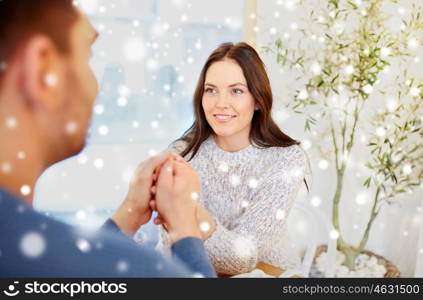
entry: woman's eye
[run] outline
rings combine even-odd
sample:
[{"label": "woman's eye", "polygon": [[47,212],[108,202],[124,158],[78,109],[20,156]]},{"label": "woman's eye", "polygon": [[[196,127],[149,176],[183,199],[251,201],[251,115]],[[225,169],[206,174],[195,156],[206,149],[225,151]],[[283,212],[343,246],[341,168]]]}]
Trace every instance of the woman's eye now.
[{"label": "woman's eye", "polygon": [[216,90],[211,88],[207,88],[206,90],[206,94],[207,93],[215,94],[216,92]]},{"label": "woman's eye", "polygon": [[233,89],[233,93],[238,94],[242,94],[243,92],[243,90],[239,89]]}]

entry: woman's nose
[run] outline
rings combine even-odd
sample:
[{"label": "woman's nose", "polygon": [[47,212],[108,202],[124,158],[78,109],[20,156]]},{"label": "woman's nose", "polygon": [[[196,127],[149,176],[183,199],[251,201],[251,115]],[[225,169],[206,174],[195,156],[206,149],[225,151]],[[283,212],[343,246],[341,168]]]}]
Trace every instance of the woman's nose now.
[{"label": "woman's nose", "polygon": [[229,96],[223,93],[221,94],[219,94],[216,104],[216,107],[223,108],[228,108],[229,106]]}]

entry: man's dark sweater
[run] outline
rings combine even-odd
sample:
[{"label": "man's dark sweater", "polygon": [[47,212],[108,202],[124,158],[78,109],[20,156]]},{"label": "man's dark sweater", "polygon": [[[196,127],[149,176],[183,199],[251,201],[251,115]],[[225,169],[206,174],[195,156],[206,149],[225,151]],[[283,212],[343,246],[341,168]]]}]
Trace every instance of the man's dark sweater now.
[{"label": "man's dark sweater", "polygon": [[184,238],[173,245],[172,250],[173,255],[172,259],[167,259],[157,252],[137,244],[119,230],[115,223],[110,218],[97,233],[88,233],[45,216],[35,211],[15,196],[0,189],[0,277],[190,277],[194,276],[215,277],[215,272],[206,254],[202,241],[196,238]]}]

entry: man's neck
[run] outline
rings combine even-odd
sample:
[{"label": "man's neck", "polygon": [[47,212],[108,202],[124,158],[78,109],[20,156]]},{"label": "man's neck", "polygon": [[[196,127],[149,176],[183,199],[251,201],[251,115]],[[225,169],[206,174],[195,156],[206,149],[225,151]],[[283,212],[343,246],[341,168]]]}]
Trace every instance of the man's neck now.
[{"label": "man's neck", "polygon": [[23,199],[30,205],[32,205],[34,188],[37,180],[46,167],[43,157],[42,149],[44,145],[39,145],[39,139],[24,116],[14,116],[5,114],[3,109],[3,113],[0,112],[0,138],[1,142],[0,153],[0,188],[4,189],[18,196]]}]

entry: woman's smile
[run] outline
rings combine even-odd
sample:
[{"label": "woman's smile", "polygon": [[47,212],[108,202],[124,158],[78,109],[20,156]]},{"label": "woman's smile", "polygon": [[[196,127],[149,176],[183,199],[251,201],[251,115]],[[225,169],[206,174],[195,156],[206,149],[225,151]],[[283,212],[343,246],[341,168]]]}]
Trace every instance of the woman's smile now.
[{"label": "woman's smile", "polygon": [[227,123],[231,121],[235,118],[236,118],[236,115],[224,114],[213,114],[214,119],[218,122],[221,123]]}]

